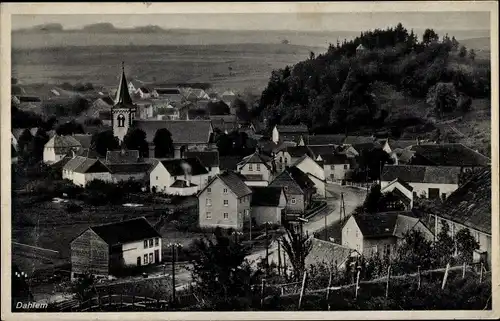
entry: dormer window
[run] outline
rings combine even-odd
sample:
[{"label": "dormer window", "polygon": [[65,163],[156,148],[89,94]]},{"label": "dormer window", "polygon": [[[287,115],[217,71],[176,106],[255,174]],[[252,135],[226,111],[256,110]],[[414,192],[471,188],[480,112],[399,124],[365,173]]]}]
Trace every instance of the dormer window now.
[{"label": "dormer window", "polygon": [[117,117],[118,125],[118,127],[124,127],[125,123],[125,116],[123,114],[119,114]]}]

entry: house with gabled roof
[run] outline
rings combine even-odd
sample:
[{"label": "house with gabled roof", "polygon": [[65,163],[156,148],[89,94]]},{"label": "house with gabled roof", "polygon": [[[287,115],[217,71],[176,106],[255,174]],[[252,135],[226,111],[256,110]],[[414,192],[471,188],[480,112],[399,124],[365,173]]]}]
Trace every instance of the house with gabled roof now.
[{"label": "house with gabled roof", "polygon": [[144,86],[142,86],[135,90],[135,95],[139,96],[142,99],[146,99],[151,98],[152,92],[150,89]]},{"label": "house with gabled roof", "polygon": [[382,169],[381,180],[381,188],[384,188],[396,179],[400,179],[405,182],[413,188],[413,198],[419,197],[439,199],[444,199],[457,189],[459,186],[461,171],[460,167],[444,166],[425,166],[403,165],[387,165]]},{"label": "house with gabled roof", "polygon": [[342,228],[342,245],[355,250],[362,254],[363,256],[368,257],[375,255],[384,256],[392,256],[396,253],[398,246],[403,239],[405,233],[414,230],[419,230],[427,240],[431,241],[434,239],[434,235],[427,226],[425,226],[421,220],[417,218],[410,212],[382,212],[380,213],[368,213],[352,214]]},{"label": "house with gabled roof", "polygon": [[334,182],[343,182],[347,177],[347,173],[351,170],[351,165],[348,157],[345,154],[334,153],[330,154],[323,154],[319,156],[322,165],[324,170],[326,180]]},{"label": "house with gabled roof", "polygon": [[297,143],[298,146],[310,146],[308,147],[317,146],[337,146],[343,144],[346,137],[346,134],[331,134],[309,135],[301,135]]},{"label": "house with gabled roof", "polygon": [[286,210],[287,214],[303,214],[309,208],[312,203],[312,196],[316,193],[314,183],[308,176],[308,175],[295,166],[288,167],[275,177],[273,181],[268,186],[277,186],[283,188],[287,199],[287,203]]},{"label": "house with gabled roof", "polygon": [[245,183],[250,186],[267,186],[274,176],[276,172],[274,163],[272,158],[260,153],[261,151],[257,150],[252,154],[244,157],[237,165],[237,171],[245,177]]},{"label": "house with gabled roof", "polygon": [[219,154],[218,150],[210,150],[206,151],[188,151],[184,153],[185,158],[197,158],[206,169],[208,173],[207,181],[210,181],[212,177],[220,173],[220,165]]},{"label": "house with gabled roof", "polygon": [[315,156],[312,150],[307,146],[286,146],[275,153],[276,166],[278,171],[281,171],[288,166],[290,166],[296,162],[305,155],[306,155],[314,159]]},{"label": "house with gabled roof", "polygon": [[71,180],[74,184],[80,186],[84,187],[90,182],[94,180],[100,180],[106,182],[112,182],[112,176],[109,168],[100,160],[96,158],[92,158],[83,156],[74,156],[63,166],[62,173],[62,178]]},{"label": "house with gabled roof", "polygon": [[316,161],[312,158],[307,155],[303,155],[300,159],[295,162],[292,166],[295,166],[303,172],[307,174],[309,178],[313,181],[316,189],[315,196],[322,198],[326,197],[326,186],[325,173],[323,167]]},{"label": "house with gabled roof", "polygon": [[349,258],[356,258],[360,256],[357,250],[329,241],[319,239],[313,237],[311,240],[311,249],[305,260],[306,267],[308,268],[312,265],[325,265],[331,271],[340,270],[345,268]]},{"label": "house with gabled roof", "polygon": [[275,224],[281,225],[282,221],[286,216],[285,210],[287,201],[283,188],[279,186],[252,186],[251,208],[251,216],[254,223],[259,226],[268,222]]},{"label": "house with gabled roof", "polygon": [[237,173],[230,171],[226,171],[215,176],[197,195],[198,199],[199,217],[199,226],[203,228],[214,228],[218,227],[225,228],[232,228],[236,230],[242,230],[246,221],[250,223],[251,217],[250,215],[252,190],[245,183],[243,178]]},{"label": "house with gabled roof", "polygon": [[161,160],[155,164],[153,169],[150,172],[150,188],[152,192],[162,193],[172,195],[181,195],[185,196],[190,195],[194,195],[208,183],[208,172],[198,158],[185,158],[183,159],[171,159]]},{"label": "house with gabled roof", "polygon": [[462,170],[471,170],[477,168],[487,167],[491,165],[491,159],[464,145],[459,143],[450,143],[446,144],[421,144],[412,146],[410,150],[415,153],[410,162],[411,165],[443,166],[453,166],[462,168]]},{"label": "house with gabled roof", "polygon": [[166,99],[170,102],[173,103],[178,104],[182,104],[185,100],[184,96],[182,94],[180,89],[178,88],[154,88],[152,92],[151,97],[155,98]]},{"label": "house with gabled roof", "polygon": [[283,141],[290,141],[295,142],[302,136],[308,134],[308,129],[306,125],[302,124],[300,125],[277,125],[273,128],[272,133],[272,141],[276,143]]},{"label": "house with gabled roof", "polygon": [[77,236],[70,242],[71,254],[71,280],[89,273],[97,277],[106,277],[121,269],[155,264],[159,264],[162,260],[162,235],[149,223],[145,217],[141,217],[133,219],[99,225],[90,226]]},{"label": "house with gabled roof", "polygon": [[44,145],[43,158],[44,163],[49,164],[55,163],[59,161],[72,151],[77,151],[82,148],[82,144],[74,137],[70,135],[65,136],[55,135]]},{"label": "house with gabled roof", "polygon": [[387,202],[392,204],[385,204],[389,208],[403,208],[407,211],[411,211],[413,208],[414,197],[413,192],[413,187],[400,178],[397,178],[387,184],[381,189],[381,193],[386,195]]},{"label": "house with gabled roof", "polygon": [[492,177],[491,168],[485,168],[475,172],[471,178],[450,195],[442,205],[433,209],[430,214],[431,220],[430,224],[434,226],[435,235],[439,234],[445,222],[448,224],[450,236],[454,239],[457,233],[463,229],[468,229],[470,233],[479,244],[479,249],[474,252],[473,259],[476,262],[483,261],[487,266],[491,267],[492,246],[492,227],[491,223],[492,209],[492,203],[491,186]]}]

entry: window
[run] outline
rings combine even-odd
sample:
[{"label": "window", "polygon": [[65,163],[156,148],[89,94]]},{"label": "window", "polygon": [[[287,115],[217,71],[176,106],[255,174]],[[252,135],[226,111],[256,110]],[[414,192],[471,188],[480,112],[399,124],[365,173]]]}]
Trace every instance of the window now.
[{"label": "window", "polygon": [[223,200],[223,202],[224,206],[228,206],[228,200]]},{"label": "window", "polygon": [[206,219],[211,219],[212,217],[212,216],[211,212],[206,212]]},{"label": "window", "polygon": [[344,170],[347,170],[348,169],[348,165],[346,164],[344,164]]},{"label": "window", "polygon": [[156,180],[158,180],[158,176],[156,176]]},{"label": "window", "polygon": [[335,176],[333,175],[335,174],[330,174],[330,178],[333,180]]},{"label": "window", "polygon": [[211,188],[207,188],[207,193],[211,193]]},{"label": "window", "polygon": [[208,181],[209,181],[213,178],[211,176],[208,176]]},{"label": "window", "polygon": [[149,247],[153,247],[153,239],[150,239],[149,242]]},{"label": "window", "polygon": [[144,256],[144,264],[148,264],[148,256],[146,253]]},{"label": "window", "polygon": [[118,127],[124,127],[125,123],[125,116],[123,114],[119,114],[117,117],[118,125]]},{"label": "window", "polygon": [[228,213],[224,213],[223,215],[224,219],[228,219]]},{"label": "window", "polygon": [[285,158],[285,165],[287,162],[287,158]]},{"label": "window", "polygon": [[242,203],[243,199],[244,198],[240,198],[239,201],[240,205]]},{"label": "window", "polygon": [[413,194],[413,198],[417,198],[417,194],[414,190]]},{"label": "window", "polygon": [[257,171],[260,171],[260,164],[257,164],[256,167]]},{"label": "window", "polygon": [[296,204],[296,199],[294,198],[291,199],[291,204]]},{"label": "window", "polygon": [[335,165],[330,165],[330,169],[333,170],[335,169]]},{"label": "window", "polygon": [[227,194],[228,193],[228,189],[226,188],[223,189],[223,194]]},{"label": "window", "polygon": [[150,264],[154,263],[153,257],[153,253],[150,253],[149,256],[149,262]]},{"label": "window", "polygon": [[446,193],[442,193],[441,196],[441,197],[443,201],[446,200]]},{"label": "window", "polygon": [[144,248],[148,248],[148,241],[146,240],[144,240]]},{"label": "window", "polygon": [[207,198],[206,201],[206,206],[211,206],[211,199]]},{"label": "window", "polygon": [[283,157],[280,157],[280,163],[283,163]]},{"label": "window", "polygon": [[155,238],[155,246],[159,246],[159,238]]},{"label": "window", "polygon": [[253,167],[252,164],[249,164],[249,168],[248,166],[249,171],[253,171]]}]

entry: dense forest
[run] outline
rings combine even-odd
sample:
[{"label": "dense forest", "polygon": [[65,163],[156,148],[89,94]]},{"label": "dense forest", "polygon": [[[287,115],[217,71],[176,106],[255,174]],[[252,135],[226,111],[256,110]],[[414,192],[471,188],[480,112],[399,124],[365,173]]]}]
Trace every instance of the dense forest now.
[{"label": "dense forest", "polygon": [[[451,112],[467,112],[470,108],[472,99],[490,97],[490,62],[477,59],[473,49],[468,50],[453,37],[446,35],[440,37],[433,29],[426,29],[420,41],[415,34],[399,24],[394,28],[364,32],[354,40],[330,45],[326,53],[317,55],[311,51],[309,59],[283,69],[274,70],[257,106],[253,110],[255,116],[267,119],[269,125],[305,123],[314,133],[350,133],[364,129],[373,133],[382,130],[390,131],[394,137],[401,135],[398,129],[419,125],[425,125],[430,117],[438,119]],[[419,108],[414,108],[414,104],[405,102],[420,102]],[[395,96],[403,97],[405,99],[396,101]]]}]

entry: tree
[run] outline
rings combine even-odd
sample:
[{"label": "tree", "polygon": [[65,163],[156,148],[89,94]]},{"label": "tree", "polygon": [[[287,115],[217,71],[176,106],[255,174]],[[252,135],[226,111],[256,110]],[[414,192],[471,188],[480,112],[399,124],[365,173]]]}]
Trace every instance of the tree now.
[{"label": "tree", "polygon": [[107,130],[105,131],[99,132],[93,135],[92,138],[91,144],[97,152],[99,154],[104,157],[107,153],[107,151],[117,150],[120,146],[118,138],[114,136],[113,131],[111,130]]},{"label": "tree", "polygon": [[138,128],[131,128],[125,136],[123,142],[127,149],[132,150],[138,150],[142,157],[148,157],[149,151],[149,146],[146,140],[146,133],[142,130]]},{"label": "tree", "polygon": [[404,233],[402,243],[398,246],[397,253],[397,264],[400,269],[405,272],[412,272],[416,270],[418,265],[423,269],[428,269],[431,265],[431,261],[429,253],[431,253],[431,242],[426,239],[421,231],[417,229],[413,229]]},{"label": "tree", "polygon": [[286,223],[284,226],[287,235],[281,238],[281,242],[286,253],[292,265],[294,273],[293,278],[298,281],[302,276],[305,270],[305,260],[307,256],[310,252],[312,248],[312,243],[310,239],[306,237],[302,233],[302,229],[296,230],[292,224]]},{"label": "tree", "polygon": [[459,53],[459,57],[463,58],[467,55],[467,51],[466,47],[462,45],[461,47],[460,45]]},{"label": "tree", "polygon": [[82,276],[74,281],[71,285],[71,292],[76,295],[77,300],[81,303],[86,301],[90,299],[97,294],[95,287],[95,277],[88,273],[87,273]]},{"label": "tree", "polygon": [[452,51],[454,51],[454,52],[458,50],[459,44],[460,43],[456,40],[455,36],[452,36],[451,43],[452,47]]},{"label": "tree", "polygon": [[436,242],[433,249],[435,259],[441,265],[449,263],[451,258],[454,251],[454,246],[455,248],[454,242],[452,238],[449,234],[450,231],[449,226],[446,221],[443,220],[440,232],[438,233]]},{"label": "tree", "polygon": [[84,133],[84,131],[83,126],[79,123],[78,123],[73,120],[70,121],[60,125],[56,128],[56,134],[64,136],[69,135],[76,134],[80,134]]},{"label": "tree", "polygon": [[38,129],[37,133],[33,139],[32,156],[32,161],[37,162],[43,159],[43,153],[45,144],[49,141],[49,137],[46,132],[42,129]]},{"label": "tree", "polygon": [[230,114],[230,109],[228,105],[222,101],[212,102],[211,100],[207,105],[208,111],[210,115],[226,115]]},{"label": "tree", "polygon": [[217,228],[212,238],[199,239],[194,241],[191,247],[193,261],[192,278],[195,283],[195,291],[199,296],[201,300],[205,301],[205,308],[222,309],[229,309],[248,308],[251,303],[245,300],[251,300],[252,292],[251,286],[254,275],[249,264],[245,258],[249,252],[240,242],[236,242],[233,238],[223,234],[222,230]]},{"label": "tree", "polygon": [[458,255],[461,262],[468,262],[466,263],[472,262],[473,258],[473,252],[479,248],[479,244],[471,234],[469,229],[464,228],[459,231],[455,236]]},{"label": "tree", "polygon": [[439,39],[439,37],[437,33],[432,29],[427,29],[424,31],[423,38],[423,43],[427,45],[431,44],[429,43],[437,42]]},{"label": "tree", "polygon": [[469,112],[472,106],[472,101],[471,97],[467,96],[468,95],[461,94],[459,97],[457,106],[459,110],[460,110],[465,113]]},{"label": "tree", "polygon": [[161,158],[168,157],[172,155],[174,151],[174,147],[171,133],[165,128],[161,128],[156,131],[153,141],[155,148],[155,153],[154,157]]},{"label": "tree", "polygon": [[31,144],[33,142],[33,138],[34,138],[30,131],[27,129],[25,129],[20,136],[18,140],[18,150],[21,154],[22,153],[26,152],[28,148]]},{"label": "tree", "polygon": [[469,52],[469,59],[474,60],[475,60],[476,54],[474,49],[470,49]]},{"label": "tree", "polygon": [[434,107],[434,111],[439,115],[442,116],[442,114],[446,112],[450,112],[455,110],[457,106],[457,96],[455,88],[453,83],[447,83],[439,82],[429,90],[427,97],[427,103]]},{"label": "tree", "polygon": [[242,100],[238,98],[236,98],[233,102],[232,108],[236,109],[236,114],[237,118],[243,121],[249,121],[251,120],[251,116],[246,103]]},{"label": "tree", "polygon": [[378,212],[379,208],[379,203],[382,196],[381,190],[381,186],[378,184],[374,184],[371,188],[368,194],[367,195],[363,205],[365,211],[369,213],[373,213]]}]

